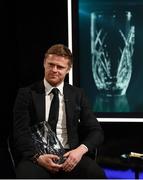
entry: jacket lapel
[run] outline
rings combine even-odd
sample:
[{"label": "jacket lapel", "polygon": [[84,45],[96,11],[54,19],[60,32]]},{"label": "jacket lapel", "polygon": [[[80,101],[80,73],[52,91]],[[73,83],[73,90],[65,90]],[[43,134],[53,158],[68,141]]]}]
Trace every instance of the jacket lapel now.
[{"label": "jacket lapel", "polygon": [[64,88],[64,98],[65,102],[66,114],[67,122],[69,122],[73,117],[75,106],[75,102],[74,104],[75,100],[73,99],[75,99],[72,92],[71,91],[71,90],[68,85],[65,85]]},{"label": "jacket lapel", "polygon": [[36,109],[37,117],[38,115],[37,119],[41,121],[39,122],[44,121],[45,121],[45,90],[44,85],[42,80],[40,83],[36,84],[32,90],[33,101]]},{"label": "jacket lapel", "polygon": [[74,134],[73,129],[73,122],[72,124],[74,113],[75,105],[74,101],[75,103],[75,96],[74,98],[73,93],[71,89],[68,85],[65,85],[64,88],[64,93],[65,105],[66,117],[67,131],[68,137],[70,148],[72,148],[73,142],[73,132]]}]

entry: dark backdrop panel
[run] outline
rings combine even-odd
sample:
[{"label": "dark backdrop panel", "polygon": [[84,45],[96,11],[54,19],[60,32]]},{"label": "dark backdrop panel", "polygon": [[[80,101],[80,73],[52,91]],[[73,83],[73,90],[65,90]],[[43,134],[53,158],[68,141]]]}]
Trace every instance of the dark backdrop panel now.
[{"label": "dark backdrop panel", "polygon": [[101,152],[100,152],[102,156],[106,155],[107,156],[115,156],[119,158],[120,158],[121,155],[127,153],[127,154],[131,152],[138,152],[142,153],[143,151],[142,149],[143,145],[143,140],[142,142],[143,134],[142,136],[143,123],[139,123],[135,122],[131,123],[132,122],[101,122],[102,128],[103,128],[105,137],[104,142],[101,147]]},{"label": "dark backdrop panel", "polygon": [[[63,43],[67,45],[68,34],[67,13],[67,1],[65,0],[63,1],[52,1],[48,3],[44,3],[44,1],[35,2],[30,4],[23,1],[23,3],[19,2],[17,4],[17,9],[16,14],[17,19],[16,26],[17,24],[16,30],[17,28],[16,36],[17,50],[17,66],[16,64],[17,69],[18,79],[17,81],[19,86],[24,85],[31,82],[31,81],[43,78],[43,56],[46,49],[53,44],[58,43]],[[20,21],[18,20],[20,16]]]},{"label": "dark backdrop panel", "polygon": [[9,178],[14,176],[11,168],[12,164],[10,156],[8,149],[8,144],[7,142],[9,136],[12,140],[12,124],[13,116],[12,112],[14,103],[18,88],[29,84],[35,81],[39,80],[43,78],[43,59],[45,50],[55,43],[64,43],[66,46],[68,43],[68,35],[67,12],[67,0],[63,0],[61,1],[57,0],[51,1],[33,1],[21,0],[23,1],[11,2],[1,2],[1,34],[1,41],[2,49],[0,57],[1,57],[0,73],[1,81],[1,114],[0,137],[0,161],[2,165],[3,163],[3,168],[0,172],[0,178]]}]

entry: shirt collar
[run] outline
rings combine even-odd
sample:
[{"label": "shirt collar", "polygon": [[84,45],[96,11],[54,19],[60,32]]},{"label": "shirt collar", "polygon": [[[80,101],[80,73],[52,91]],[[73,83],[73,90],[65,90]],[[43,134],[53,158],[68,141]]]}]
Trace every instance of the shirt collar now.
[{"label": "shirt collar", "polygon": [[[52,86],[46,81],[45,77],[44,79],[45,93],[48,94],[50,93],[53,88],[56,88]],[[55,87],[58,88],[59,91],[62,96],[63,94],[63,90],[64,82],[63,82],[59,85]]]}]

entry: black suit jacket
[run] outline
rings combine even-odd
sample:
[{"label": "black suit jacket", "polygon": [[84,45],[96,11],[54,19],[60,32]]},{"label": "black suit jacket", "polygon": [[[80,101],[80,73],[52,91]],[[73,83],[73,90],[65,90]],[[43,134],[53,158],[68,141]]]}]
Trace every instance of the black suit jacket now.
[{"label": "black suit jacket", "polygon": [[[41,81],[24,88],[20,88],[15,102],[14,109],[14,140],[16,152],[19,154],[21,158],[29,158],[37,153],[32,142],[30,126],[41,121],[45,121],[45,90],[43,81]],[[82,89],[75,87],[65,83],[64,86],[64,91],[63,89],[64,94],[66,113],[68,140],[71,149],[75,148],[82,143],[88,147],[89,151],[93,151],[98,145],[102,143],[103,139],[103,132],[99,123],[91,110],[86,97]]]}]

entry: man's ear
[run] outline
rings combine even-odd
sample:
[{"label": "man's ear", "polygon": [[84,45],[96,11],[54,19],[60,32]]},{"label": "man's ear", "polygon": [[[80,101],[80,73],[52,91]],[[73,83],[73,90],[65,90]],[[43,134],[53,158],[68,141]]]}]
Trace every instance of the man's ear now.
[{"label": "man's ear", "polygon": [[68,72],[69,73],[70,69],[71,71],[72,66],[73,65],[69,65]]},{"label": "man's ear", "polygon": [[69,67],[66,74],[68,74],[70,71],[71,67]]},{"label": "man's ear", "polygon": [[44,68],[45,67],[46,61],[46,59],[44,59],[43,64]]}]

